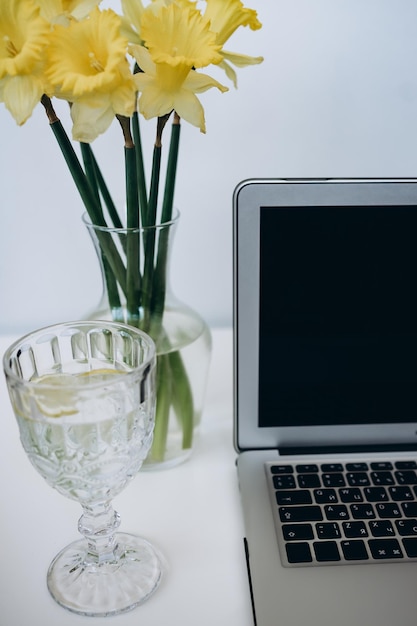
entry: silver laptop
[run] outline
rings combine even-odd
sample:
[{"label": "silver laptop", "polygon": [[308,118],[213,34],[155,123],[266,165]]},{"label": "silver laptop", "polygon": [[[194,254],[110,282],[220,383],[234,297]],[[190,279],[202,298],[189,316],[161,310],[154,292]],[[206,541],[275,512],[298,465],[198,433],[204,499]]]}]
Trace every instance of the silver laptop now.
[{"label": "silver laptop", "polygon": [[234,203],[235,446],[238,452],[238,472],[246,535],[247,560],[256,626],[415,626],[417,622],[417,180],[247,180],[235,188]]}]

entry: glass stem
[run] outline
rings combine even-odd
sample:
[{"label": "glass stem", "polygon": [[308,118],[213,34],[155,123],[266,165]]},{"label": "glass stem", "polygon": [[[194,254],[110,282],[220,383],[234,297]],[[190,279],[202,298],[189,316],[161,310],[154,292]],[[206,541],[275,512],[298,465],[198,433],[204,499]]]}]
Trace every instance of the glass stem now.
[{"label": "glass stem", "polygon": [[88,545],[88,552],[86,558],[91,565],[95,564],[99,565],[103,563],[117,560],[117,542],[115,533],[120,524],[120,517],[109,502],[103,503],[96,503],[89,505],[83,505],[83,515],[79,518],[78,528],[79,532],[86,538]]}]

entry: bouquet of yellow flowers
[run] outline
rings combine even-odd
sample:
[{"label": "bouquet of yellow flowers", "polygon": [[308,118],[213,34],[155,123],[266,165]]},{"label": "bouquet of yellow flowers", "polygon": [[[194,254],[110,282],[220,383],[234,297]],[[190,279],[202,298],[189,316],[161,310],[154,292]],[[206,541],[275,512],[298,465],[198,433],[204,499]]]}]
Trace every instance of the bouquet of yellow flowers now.
[{"label": "bouquet of yellow flowers", "polygon": [[[123,320],[148,332],[158,343],[164,334],[163,316],[167,254],[167,243],[162,236],[156,245],[150,234],[143,243],[144,275],[138,276],[138,260],[141,243],[137,235],[127,236],[122,246],[123,256],[111,237],[106,237],[100,227],[126,228],[128,232],[170,222],[172,215],[181,119],[206,132],[204,111],[197,95],[213,88],[225,93],[226,87],[200,69],[212,65],[221,68],[236,87],[236,68],[259,63],[263,59],[226,51],[223,46],[239,27],[246,26],[253,30],[261,28],[256,11],[245,7],[240,0],[150,0],[146,6],[139,0],[121,0],[119,14],[111,9],[102,9],[100,0],[0,0],[0,98],[19,125],[24,124],[38,103],[43,104],[51,127],[85,206],[91,224],[96,226],[103,259],[110,307],[114,317],[120,320],[121,294],[126,302]],[[173,372],[158,356],[157,409],[154,447],[163,458],[169,406],[177,405],[175,394],[183,399],[181,422],[183,431],[183,447],[190,447],[193,419],[192,396],[188,389],[187,374],[179,359],[170,356],[170,364],[175,363],[175,385],[169,385],[171,398],[166,398],[166,380]],[[124,216],[118,214],[90,144],[108,128],[115,118],[119,121],[123,135],[126,179],[126,210]],[[140,132],[139,115],[147,119],[156,118],[156,132],[149,189],[146,179]],[[53,104],[54,97],[68,101],[72,124],[72,138],[79,146],[78,153],[56,114]],[[162,202],[159,201],[161,166],[162,134],[170,116],[172,123]]]}]

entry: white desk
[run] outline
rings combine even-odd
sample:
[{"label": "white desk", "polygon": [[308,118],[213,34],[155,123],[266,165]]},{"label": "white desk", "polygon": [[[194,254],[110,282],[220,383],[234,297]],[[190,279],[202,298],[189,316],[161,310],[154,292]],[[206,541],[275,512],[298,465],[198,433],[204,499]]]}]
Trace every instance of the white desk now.
[{"label": "white desk", "polygon": [[[141,534],[160,548],[167,559],[168,567],[160,587],[148,601],[134,610],[121,616],[105,618],[89,618],[75,615],[60,607],[52,600],[46,586],[46,572],[51,560],[62,547],[78,537],[77,523],[82,507],[57,493],[45,483],[30,464],[20,444],[17,425],[10,405],[3,374],[0,375],[0,466],[1,496],[0,532],[1,542],[0,575],[0,626],[75,626],[88,623],[95,626],[214,626],[253,626],[252,615],[243,546],[243,531],[232,437],[232,330],[222,329],[213,331],[213,357],[201,433],[190,460],[174,469],[157,472],[141,472],[125,491],[114,500],[114,506],[121,516],[121,530]],[[1,356],[14,337],[0,337]]]}]

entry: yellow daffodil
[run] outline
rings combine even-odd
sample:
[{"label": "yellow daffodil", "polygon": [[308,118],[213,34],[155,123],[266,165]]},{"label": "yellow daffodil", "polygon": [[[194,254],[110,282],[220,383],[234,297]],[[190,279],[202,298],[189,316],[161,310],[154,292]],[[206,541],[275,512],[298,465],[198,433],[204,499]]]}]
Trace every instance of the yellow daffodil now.
[{"label": "yellow daffodil", "polygon": [[129,42],[141,45],[142,41],[140,34],[140,28],[141,19],[144,9],[141,0],[121,0],[122,10],[123,10],[122,23],[122,33],[127,37]]},{"label": "yellow daffodil", "polygon": [[173,66],[184,65],[197,68],[206,66],[212,63],[219,63],[222,59],[219,53],[221,46],[216,43],[216,35],[209,30],[209,25],[198,10],[190,3],[185,4],[174,2],[166,6],[164,2],[160,2],[158,10],[156,10],[156,2],[143,12],[141,20],[141,36],[155,63],[166,63]]},{"label": "yellow daffodil", "polygon": [[175,110],[178,115],[204,132],[205,128],[204,109],[195,94],[203,92],[212,87],[216,87],[223,92],[228,89],[207,75],[198,73],[184,63],[173,65],[166,63],[154,63],[148,50],[142,46],[131,45],[130,50],[143,72],[135,75],[134,79],[140,93],[139,100],[139,110],[146,119],[163,116]]},{"label": "yellow daffodil", "polygon": [[79,20],[87,17],[91,10],[101,2],[101,0],[36,0],[41,9],[41,15],[51,23],[54,24],[60,23],[64,25],[68,25],[71,19]]},{"label": "yellow daffodil", "polygon": [[[255,10],[244,7],[243,3],[239,0],[206,0],[206,9],[203,16],[210,22],[210,30],[214,31],[217,35],[216,42],[222,46],[240,26],[249,26],[251,30],[257,30],[262,27]],[[223,69],[230,80],[237,86],[237,77],[235,72],[230,63],[238,67],[244,67],[250,65],[258,64],[263,61],[263,57],[253,57],[236,53],[228,52],[222,49],[220,53],[222,56],[222,60],[218,65]]]},{"label": "yellow daffodil", "polygon": [[127,41],[120,33],[120,19],[112,10],[100,11],[95,7],[88,19],[77,22],[73,20],[68,27],[57,25],[50,37],[50,45],[48,51],[49,65],[47,73],[51,83],[55,89],[55,95],[74,103],[72,114],[74,123],[73,134],[74,138],[79,139],[77,128],[86,127],[87,121],[91,125],[89,142],[107,128],[115,114],[129,116],[133,114],[135,102],[135,87],[126,57]]},{"label": "yellow daffodil", "polygon": [[39,7],[33,0],[1,0],[0,5],[0,98],[20,126],[28,119],[44,92],[48,90],[44,72],[44,50],[48,43],[49,25],[40,15]]}]

